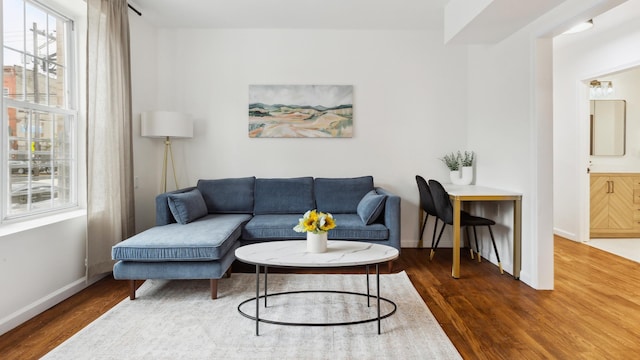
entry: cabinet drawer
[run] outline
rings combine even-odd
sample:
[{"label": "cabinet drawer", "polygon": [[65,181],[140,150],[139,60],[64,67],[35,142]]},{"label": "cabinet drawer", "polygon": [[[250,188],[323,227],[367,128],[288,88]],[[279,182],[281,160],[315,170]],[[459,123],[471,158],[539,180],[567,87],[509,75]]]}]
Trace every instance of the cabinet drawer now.
[{"label": "cabinet drawer", "polygon": [[640,189],[634,189],[633,196],[633,200],[634,204],[640,204]]},{"label": "cabinet drawer", "polygon": [[640,190],[640,177],[633,177],[633,186],[634,190]]}]

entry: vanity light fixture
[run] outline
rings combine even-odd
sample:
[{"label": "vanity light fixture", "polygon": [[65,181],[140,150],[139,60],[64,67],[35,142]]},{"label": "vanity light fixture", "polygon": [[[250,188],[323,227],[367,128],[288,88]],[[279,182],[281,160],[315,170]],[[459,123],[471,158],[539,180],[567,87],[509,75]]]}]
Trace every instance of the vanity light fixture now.
[{"label": "vanity light fixture", "polygon": [[572,27],[568,30],[563,33],[564,34],[572,34],[584,31],[589,29],[594,26],[593,25],[593,20],[591,19],[586,21],[585,21],[576,25]]},{"label": "vanity light fixture", "polygon": [[613,94],[613,90],[614,92],[612,81],[606,81],[592,80],[590,83],[590,94],[591,98],[598,98],[606,96]]}]

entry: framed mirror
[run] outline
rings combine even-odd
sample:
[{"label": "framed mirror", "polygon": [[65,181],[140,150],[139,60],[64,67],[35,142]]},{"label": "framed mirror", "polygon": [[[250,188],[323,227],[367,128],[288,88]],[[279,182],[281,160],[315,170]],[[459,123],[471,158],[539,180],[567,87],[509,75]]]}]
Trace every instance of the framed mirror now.
[{"label": "framed mirror", "polygon": [[621,156],[625,154],[626,110],[626,100],[590,100],[590,126],[591,132],[590,155],[603,156]]}]

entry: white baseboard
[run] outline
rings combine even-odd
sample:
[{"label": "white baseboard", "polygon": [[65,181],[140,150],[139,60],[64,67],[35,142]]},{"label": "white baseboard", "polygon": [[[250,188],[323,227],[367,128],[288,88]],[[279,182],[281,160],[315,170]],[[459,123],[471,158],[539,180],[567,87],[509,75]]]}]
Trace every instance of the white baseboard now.
[{"label": "white baseboard", "polygon": [[102,274],[104,275],[97,276],[88,281],[84,277],[75,281],[20,309],[0,320],[0,335],[4,334],[39,314],[68,298],[108,275],[109,274]]},{"label": "white baseboard", "polygon": [[555,235],[565,238],[570,240],[577,241],[577,235],[574,233],[569,232],[556,228],[554,228],[553,231]]}]

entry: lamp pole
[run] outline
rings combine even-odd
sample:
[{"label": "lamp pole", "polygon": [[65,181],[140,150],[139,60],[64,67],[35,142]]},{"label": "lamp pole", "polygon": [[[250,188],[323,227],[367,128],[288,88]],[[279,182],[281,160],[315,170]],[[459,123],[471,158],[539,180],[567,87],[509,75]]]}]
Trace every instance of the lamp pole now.
[{"label": "lamp pole", "polygon": [[177,189],[179,189],[175,167],[175,164],[172,149],[171,143],[170,136],[166,136],[165,141],[165,149],[164,154],[162,183],[163,187],[163,192],[167,192],[167,168],[168,154],[169,154],[171,162],[174,180]]}]

